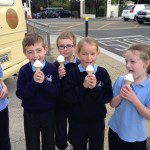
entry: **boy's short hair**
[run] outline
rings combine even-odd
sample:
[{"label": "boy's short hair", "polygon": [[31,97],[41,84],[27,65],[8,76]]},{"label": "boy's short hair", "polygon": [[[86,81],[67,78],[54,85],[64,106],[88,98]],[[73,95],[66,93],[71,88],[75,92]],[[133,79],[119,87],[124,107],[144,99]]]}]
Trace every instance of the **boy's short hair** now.
[{"label": "boy's short hair", "polygon": [[38,43],[42,43],[42,45],[45,49],[46,45],[45,46],[44,42],[43,38],[39,35],[35,33],[29,33],[31,34],[26,34],[24,39],[22,43],[23,47],[23,51],[25,54],[26,50],[26,47],[29,46],[34,46],[34,44]]},{"label": "boy's short hair", "polygon": [[58,48],[58,41],[61,40],[66,39],[70,39],[73,43],[74,46],[76,46],[76,36],[71,32],[62,32],[58,37],[56,41],[56,42]]}]

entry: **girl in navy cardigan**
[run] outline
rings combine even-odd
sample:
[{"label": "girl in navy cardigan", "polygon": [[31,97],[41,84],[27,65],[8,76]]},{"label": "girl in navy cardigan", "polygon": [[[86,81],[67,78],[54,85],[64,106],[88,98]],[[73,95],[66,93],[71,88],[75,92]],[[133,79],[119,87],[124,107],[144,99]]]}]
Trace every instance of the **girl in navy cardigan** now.
[{"label": "girl in navy cardigan", "polygon": [[[97,66],[95,63],[97,57],[99,53],[98,45],[98,41],[88,37],[84,37],[78,44],[77,50],[77,54],[81,61],[81,64],[71,70],[66,80],[65,88],[64,89],[65,99],[73,105],[71,113],[71,117],[72,134],[71,132],[72,138],[73,150],[87,150],[87,144],[89,144],[89,150],[103,150],[104,140],[104,130],[105,126],[104,119],[106,116],[106,109],[105,104],[109,102],[113,96],[112,91],[112,87],[110,78],[108,72],[102,67]],[[94,68],[94,74],[87,74],[86,68],[90,63]]]}]

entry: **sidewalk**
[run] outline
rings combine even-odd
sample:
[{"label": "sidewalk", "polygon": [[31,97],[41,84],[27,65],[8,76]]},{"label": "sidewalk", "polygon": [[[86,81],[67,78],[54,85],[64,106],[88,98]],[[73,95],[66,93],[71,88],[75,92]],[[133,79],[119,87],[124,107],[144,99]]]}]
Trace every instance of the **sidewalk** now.
[{"label": "sidewalk", "polygon": [[[13,93],[10,97],[11,101],[10,102],[9,108],[10,118],[10,133],[12,148],[12,150],[25,150],[25,141],[24,137],[23,120],[22,115],[23,113],[22,108],[20,105],[20,100],[17,99],[15,95],[15,93]],[[114,82],[118,76],[126,74],[126,71],[123,63],[119,62],[119,61],[112,58],[103,53],[100,53],[97,60],[97,64],[106,68],[111,76],[112,82]],[[52,62],[57,58],[58,54],[58,50],[57,50],[55,42],[58,35],[51,35],[50,39],[51,43],[51,49],[50,53],[51,55],[46,58]],[[107,127],[108,121],[113,112],[113,109],[108,106],[110,105],[107,105],[107,109],[108,111],[106,120],[105,141],[105,150],[108,150],[107,140],[107,136],[108,126]],[[17,88],[16,87],[16,78],[12,79],[15,80],[15,84],[13,84],[13,87],[8,87],[11,89]],[[81,37],[77,37],[77,41],[79,41]],[[12,81],[10,80],[6,81],[8,82],[7,85]],[[149,125],[149,132],[150,130],[150,123]],[[12,99],[14,99],[15,98],[14,102]],[[149,134],[150,136],[150,133]]]}]

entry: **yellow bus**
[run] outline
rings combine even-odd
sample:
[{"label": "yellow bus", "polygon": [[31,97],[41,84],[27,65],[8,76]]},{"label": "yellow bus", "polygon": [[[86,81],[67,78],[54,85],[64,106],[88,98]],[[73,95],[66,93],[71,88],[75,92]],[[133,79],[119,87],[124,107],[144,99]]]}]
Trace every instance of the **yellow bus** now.
[{"label": "yellow bus", "polygon": [[27,32],[26,28],[26,24],[24,12],[22,2],[22,0],[0,0],[0,62],[2,66],[4,75],[4,79],[5,79],[15,74],[19,71],[20,67],[27,63],[28,61],[23,53],[22,45],[22,41],[24,37],[26,32]]}]

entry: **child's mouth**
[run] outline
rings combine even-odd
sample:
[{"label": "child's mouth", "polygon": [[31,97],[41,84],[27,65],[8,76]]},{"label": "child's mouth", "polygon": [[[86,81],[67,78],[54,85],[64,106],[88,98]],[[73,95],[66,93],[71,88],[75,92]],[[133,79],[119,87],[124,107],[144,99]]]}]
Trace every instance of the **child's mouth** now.
[{"label": "child's mouth", "polygon": [[93,65],[93,63],[91,62],[87,62],[87,65]]}]

